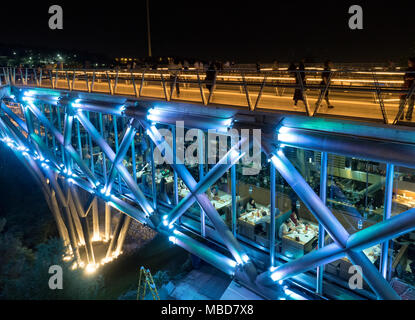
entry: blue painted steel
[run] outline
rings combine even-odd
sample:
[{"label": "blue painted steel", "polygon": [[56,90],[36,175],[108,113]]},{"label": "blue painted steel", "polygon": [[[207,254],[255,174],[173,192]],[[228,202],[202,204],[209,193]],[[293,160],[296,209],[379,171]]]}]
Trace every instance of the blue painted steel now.
[{"label": "blue painted steel", "polygon": [[276,170],[274,166],[275,165],[270,164],[270,208],[271,212],[270,217],[270,267],[273,267],[275,263],[275,251],[276,227],[275,223],[276,223],[275,219],[276,215],[276,205],[275,201],[276,197]]},{"label": "blue painted steel", "polygon": [[[327,174],[328,156],[326,152],[322,152],[321,155],[320,181],[320,198],[324,205],[326,205],[327,187]],[[323,294],[323,285],[324,267],[325,266],[321,265],[317,267],[317,275],[316,292],[321,295]],[[323,225],[319,224],[318,247],[321,250],[325,245],[325,230]]]},{"label": "blue painted steel", "polygon": [[[383,219],[384,221],[390,219],[391,215],[392,201],[393,192],[394,168],[394,164],[388,164],[386,170],[385,192],[384,205],[384,214]],[[388,269],[387,271],[389,256],[389,241],[382,242],[381,250],[380,271],[384,278],[387,278]]]}]

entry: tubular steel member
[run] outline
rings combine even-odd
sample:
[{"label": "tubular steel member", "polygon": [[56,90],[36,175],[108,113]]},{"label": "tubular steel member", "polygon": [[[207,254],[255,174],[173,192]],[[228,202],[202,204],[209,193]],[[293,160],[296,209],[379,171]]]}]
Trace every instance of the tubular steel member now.
[{"label": "tubular steel member", "polygon": [[274,267],[258,276],[257,281],[267,286],[275,285],[275,281],[285,280],[286,279],[315,268],[321,265],[323,265],[342,258],[346,255],[345,250],[335,243],[331,243],[321,249],[313,251],[295,260],[276,267]]},{"label": "tubular steel member", "polygon": [[117,245],[115,251],[116,255],[121,254],[121,252],[128,230],[129,227],[131,222],[131,217],[127,215],[125,215],[126,217],[123,225],[121,229],[120,234],[117,240]]},{"label": "tubular steel member", "polygon": [[105,202],[105,240],[108,241],[110,240],[111,228],[111,209],[109,204],[107,203],[109,202]]},{"label": "tubular steel member", "polygon": [[115,244],[117,243],[120,233],[125,221],[127,216],[125,214],[121,213],[120,212],[120,217],[114,230],[113,236],[108,247],[105,259],[110,259],[113,253],[113,249]]},{"label": "tubular steel member", "polygon": [[63,208],[65,214],[64,219],[68,232],[71,244],[72,250],[77,261],[80,266],[81,260],[78,247],[74,230],[74,227],[70,210],[68,206],[67,200],[64,195],[60,187],[55,178],[54,174],[47,168],[42,168],[48,178],[51,186],[54,190],[58,200]]},{"label": "tubular steel member", "polygon": [[85,236],[77,210],[73,201],[71,193],[69,187],[70,182],[66,180],[64,181],[63,182],[63,188],[66,194],[66,196],[69,208],[71,212],[74,225],[79,240],[79,244],[86,244]]},{"label": "tubular steel member", "polygon": [[72,133],[73,117],[74,118],[71,108],[68,104],[66,107],[66,111],[64,121],[64,135],[63,133],[64,139],[64,144],[63,144],[65,152],[64,153],[64,160],[65,160],[64,164],[68,171],[72,172],[70,157],[70,156],[67,151],[66,151],[69,145],[71,145]]},{"label": "tubular steel member", "polygon": [[[328,155],[326,152],[322,152],[321,155],[320,183],[320,198],[324,205],[326,205],[327,187],[327,173]],[[324,269],[324,265],[317,266],[317,273],[316,292],[321,295],[323,292],[323,283]],[[325,230],[323,225],[319,224],[318,247],[318,249],[322,249],[325,245]]]},{"label": "tubular steel member", "polygon": [[72,198],[78,213],[81,223],[82,229],[84,234],[85,242],[85,246],[88,258],[89,263],[95,264],[95,258],[94,251],[92,243],[92,239],[89,230],[89,223],[87,217],[91,207],[94,196],[91,193],[90,198],[86,206],[87,210],[85,211],[83,206],[80,200],[79,195],[77,190],[72,183],[69,187],[71,191]]},{"label": "tubular steel member", "polygon": [[111,166],[107,183],[104,188],[106,192],[110,192],[115,178],[116,178],[116,166],[117,166],[121,163],[125,156],[133,140],[136,133],[136,129],[131,125],[135,120],[132,119],[126,129],[124,135],[123,139],[121,143],[118,151],[114,160],[114,161]]},{"label": "tubular steel member", "polygon": [[[196,198],[202,208],[207,215],[229,250],[239,265],[241,265],[245,275],[247,275],[249,280],[253,281],[257,274],[256,270],[253,264],[250,260],[248,256],[243,250],[238,242],[233,236],[232,232],[228,228],[208,198],[205,194],[195,194],[193,193],[197,184],[192,176],[183,164],[175,164],[173,160],[172,167],[177,173]],[[165,146],[165,152],[168,157],[171,157],[172,151],[159,132],[154,126],[150,126],[146,121],[139,121],[158,148],[161,144]]]},{"label": "tubular steel member", "polygon": [[[323,225],[334,241],[342,248],[345,249],[349,235],[345,229],[324,204],[294,167],[284,155],[282,151],[278,150],[270,159],[280,173],[305,204],[313,215],[315,216],[319,223]],[[389,284],[379,273],[367,257],[361,252],[348,251],[348,255],[350,259],[355,265],[359,265],[362,269],[364,277],[369,285],[381,299],[400,299],[399,295],[393,290]],[[269,150],[268,145],[262,149]],[[275,275],[273,280],[279,280]],[[279,274],[277,270],[275,274]]]},{"label": "tubular steel member", "polygon": [[[394,168],[394,164],[388,164],[386,170],[385,194],[384,203],[384,213],[383,220],[387,220],[390,219],[391,215],[392,200],[393,192]],[[380,271],[385,279],[387,278],[387,267],[389,255],[388,253],[389,249],[389,241],[384,241],[386,242],[382,243],[381,250]]]},{"label": "tubular steel member", "polygon": [[271,164],[270,171],[270,198],[271,196],[270,203],[270,220],[271,224],[270,231],[270,268],[274,267],[275,259],[275,243],[276,227],[275,223],[276,211],[277,210],[275,201],[276,197],[276,171],[275,167]]}]

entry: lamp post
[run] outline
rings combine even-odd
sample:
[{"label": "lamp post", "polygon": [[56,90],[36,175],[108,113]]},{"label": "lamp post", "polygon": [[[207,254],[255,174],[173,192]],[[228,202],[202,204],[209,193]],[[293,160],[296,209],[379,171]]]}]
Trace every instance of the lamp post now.
[{"label": "lamp post", "polygon": [[150,22],[149,5],[149,0],[146,0],[147,19],[147,28],[148,46],[148,54],[150,58],[152,56],[151,45],[150,27]]}]

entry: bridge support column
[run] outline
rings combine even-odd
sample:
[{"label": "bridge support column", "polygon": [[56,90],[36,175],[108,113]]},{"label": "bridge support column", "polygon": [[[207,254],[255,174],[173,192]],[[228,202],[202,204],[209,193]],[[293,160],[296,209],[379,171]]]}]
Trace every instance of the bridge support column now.
[{"label": "bridge support column", "polygon": [[86,253],[87,253],[88,263],[95,264],[95,259],[93,246],[92,242],[92,238],[90,232],[89,222],[87,216],[90,211],[91,207],[91,196],[86,207],[86,211],[80,200],[78,192],[75,186],[71,185],[70,188],[72,198],[75,206],[80,217],[80,220],[84,236]]},{"label": "bridge support column", "polygon": [[92,212],[93,230],[93,237],[92,239],[97,241],[101,239],[100,234],[99,221],[98,202],[97,197],[94,197],[93,201],[92,202]]},{"label": "bridge support column", "polygon": [[44,170],[50,182],[50,184],[54,191],[60,204],[63,209],[64,213],[64,221],[67,228],[70,241],[73,253],[79,266],[81,261],[76,238],[73,222],[70,210],[68,206],[67,200],[64,195],[54,175],[49,168],[44,169]]},{"label": "bridge support column", "polygon": [[114,251],[114,245],[116,245],[122,228],[126,219],[127,216],[125,214],[121,213],[120,212],[120,217],[117,223],[107,251],[106,255],[106,259],[111,259]]},{"label": "bridge support column", "polygon": [[111,209],[110,205],[106,202],[105,203],[105,241],[109,241],[110,240],[111,230]]},{"label": "bridge support column", "polygon": [[116,255],[117,255],[121,254],[122,248],[125,241],[126,236],[131,222],[131,217],[130,217],[122,213],[125,217],[126,216],[124,222],[117,240],[117,245],[115,251]]},{"label": "bridge support column", "polygon": [[86,244],[84,232],[82,228],[78,212],[75,206],[68,186],[69,182],[65,181],[64,182],[66,190],[67,188],[66,192],[68,201],[68,205],[71,212],[74,223],[74,225],[80,244]]}]

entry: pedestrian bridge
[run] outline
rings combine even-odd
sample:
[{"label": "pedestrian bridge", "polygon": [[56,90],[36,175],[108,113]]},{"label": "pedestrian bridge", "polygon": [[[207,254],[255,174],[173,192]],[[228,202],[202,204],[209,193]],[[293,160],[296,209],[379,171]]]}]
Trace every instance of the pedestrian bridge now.
[{"label": "pedestrian bridge", "polygon": [[[69,257],[80,265],[95,266],[109,261],[121,253],[126,231],[132,218],[167,236],[173,245],[178,245],[233,277],[239,283],[262,297],[273,299],[300,297],[310,299],[401,299],[393,285],[399,278],[396,267],[410,259],[410,253],[395,239],[415,231],[415,212],[411,200],[413,169],[415,165],[415,136],[410,121],[399,121],[399,96],[410,99],[415,88],[403,88],[402,73],[362,71],[333,71],[328,85],[321,85],[321,70],[307,70],[305,83],[296,81],[296,77],[284,70],[266,73],[255,73],[238,70],[218,72],[212,81],[206,81],[204,73],[196,71],[140,70],[129,71],[97,70],[43,70],[3,68],[1,76],[0,136],[4,144],[12,150],[37,181],[54,216],[61,236],[69,248]],[[162,165],[154,160],[155,150],[172,159],[193,144],[198,146],[198,163],[183,160]],[[212,141],[209,130],[225,138],[226,152],[214,149],[216,162],[211,163],[204,146]],[[349,284],[351,265],[359,265],[363,277],[362,288],[352,289]],[[103,262],[95,260],[94,243],[98,238],[109,242]],[[288,220],[293,210],[302,221],[285,232],[281,226]],[[235,141],[229,138],[229,127],[239,132],[247,128],[250,134]],[[295,89],[302,91],[305,98],[295,110],[291,99]],[[259,163],[242,161],[246,154],[261,154]],[[334,109],[327,109],[322,98],[327,91]],[[180,132],[188,133],[193,128],[198,129],[196,136],[186,139]],[[256,175],[244,174],[246,168],[257,168]],[[172,134],[172,143],[168,142],[164,132],[168,128]],[[120,217],[115,225],[111,222],[112,214]]]},{"label": "pedestrian bridge", "polygon": [[[10,83],[21,86],[29,86],[64,90],[106,94],[140,98],[155,98],[167,101],[189,102],[212,106],[230,106],[252,111],[275,112],[302,114],[313,117],[343,118],[383,122],[387,124],[396,124],[399,119],[398,115],[400,96],[407,95],[408,101],[412,96],[415,88],[404,88],[404,72],[394,71],[332,70],[327,85],[322,85],[322,70],[290,71],[284,70],[256,72],[245,70],[233,70],[215,71],[216,75],[212,80],[206,80],[206,73],[198,70],[86,70],[42,70],[23,68],[17,69],[3,68],[3,73],[0,79],[3,83]],[[304,102],[295,107],[292,100],[295,88],[301,90],[304,95]],[[328,90],[331,102],[336,108],[328,109],[323,98]],[[300,80],[305,72],[305,81]],[[211,90],[206,89],[211,86]]]}]

